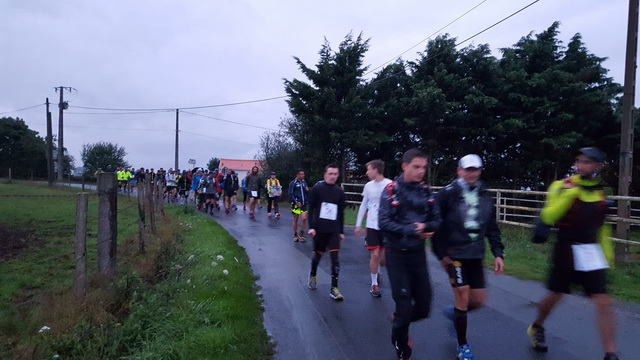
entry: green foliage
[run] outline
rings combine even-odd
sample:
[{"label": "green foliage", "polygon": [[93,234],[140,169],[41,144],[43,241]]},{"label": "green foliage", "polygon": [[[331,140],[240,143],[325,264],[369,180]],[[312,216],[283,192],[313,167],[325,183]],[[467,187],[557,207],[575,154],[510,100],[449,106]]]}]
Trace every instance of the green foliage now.
[{"label": "green foliage", "polygon": [[[138,255],[129,236],[136,231],[136,219],[135,200],[119,199],[119,278],[112,286],[92,294],[87,303],[70,305],[73,300],[63,298],[72,286],[74,257],[72,241],[75,217],[75,190],[68,188],[51,188],[30,183],[16,182],[11,185],[0,185],[0,195],[18,194],[56,196],[49,198],[17,198],[13,201],[0,203],[0,231],[12,227],[34,235],[29,248],[0,263],[0,359],[51,359],[55,354],[64,359],[229,359],[270,359],[274,351],[263,326],[260,299],[256,294],[255,279],[244,251],[230,235],[211,220],[194,211],[184,212],[181,207],[168,206],[163,223],[168,223],[166,237],[148,241],[147,255]],[[96,263],[95,216],[89,216],[88,264]],[[134,265],[148,263],[153,276],[139,276]],[[120,256],[133,245],[133,259]],[[89,210],[97,208],[97,197],[90,197]],[[38,333],[43,325],[51,326],[51,330]]]},{"label": "green foliage", "polygon": [[83,144],[82,148],[81,157],[87,172],[92,175],[97,171],[101,170],[105,172],[114,172],[118,167],[122,168],[131,166],[124,159],[127,154],[124,147],[121,147],[116,144],[105,142],[98,142],[93,144]]},{"label": "green foliage", "polygon": [[40,137],[36,131],[30,130],[23,120],[18,118],[2,117],[0,120],[0,170],[4,176],[10,167],[12,170],[12,177],[19,178],[28,178],[32,173],[36,177],[47,177],[47,166],[45,148],[46,141]]},{"label": "green foliage", "polygon": [[262,135],[260,139],[260,147],[261,151],[260,158],[264,160],[263,169],[264,173],[276,172],[278,178],[283,186],[286,188],[291,180],[295,177],[297,170],[301,169],[305,170],[307,164],[298,145],[293,141],[285,131],[267,132]]},{"label": "green foliage", "polygon": [[296,62],[301,71],[311,83],[306,83],[296,79],[285,81],[285,90],[290,97],[287,101],[294,119],[284,123],[286,130],[296,143],[303,144],[303,156],[310,159],[308,173],[318,177],[327,163],[339,163],[343,171],[354,161],[354,152],[369,145],[367,140],[371,133],[372,124],[366,111],[367,97],[366,88],[362,77],[367,68],[363,66],[363,57],[369,47],[368,42],[359,35],[355,40],[350,33],[339,46],[339,50],[334,52],[326,40],[320,51],[320,59],[315,71],[308,67],[296,56]]},{"label": "green foliage", "polygon": [[209,171],[214,171],[214,170],[219,168],[220,160],[219,158],[215,157],[214,157],[210,159],[207,164],[207,169],[208,167]]},{"label": "green foliage", "polygon": [[[308,82],[296,79],[284,81],[292,117],[283,120],[282,127],[297,150],[310,165],[311,173],[319,174],[322,166],[329,162],[339,162],[347,171],[364,172],[364,163],[377,158],[386,162],[389,178],[400,173],[398,159],[403,152],[413,147],[421,147],[432,158],[426,181],[438,185],[447,184],[455,175],[456,159],[468,153],[478,153],[485,161],[484,179],[493,187],[544,189],[554,180],[568,175],[577,149],[584,146],[598,146],[611,156],[616,153],[620,127],[618,105],[621,87],[612,81],[602,64],[605,60],[588,52],[579,33],[574,35],[565,47],[558,38],[559,25],[556,21],[545,31],[523,37],[511,47],[502,49],[502,58],[493,57],[488,44],[458,48],[455,39],[444,34],[430,41],[415,61],[397,61],[384,67],[368,82],[362,78],[367,67],[363,65],[363,58],[370,44],[348,34],[336,53],[325,40],[316,69],[309,68],[296,57],[296,62]],[[610,183],[615,181],[612,171],[605,174]]]}]

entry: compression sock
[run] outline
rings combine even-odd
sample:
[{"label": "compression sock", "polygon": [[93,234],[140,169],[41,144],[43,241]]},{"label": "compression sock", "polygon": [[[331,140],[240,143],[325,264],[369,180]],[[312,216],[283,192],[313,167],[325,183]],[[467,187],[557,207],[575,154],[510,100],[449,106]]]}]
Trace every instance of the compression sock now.
[{"label": "compression sock", "polygon": [[312,276],[316,276],[318,265],[320,260],[322,256],[322,254],[315,252],[314,255],[313,259],[312,257],[311,270],[310,275]]},{"label": "compression sock", "polygon": [[457,335],[459,345],[464,345],[468,343],[466,338],[467,328],[467,311],[460,310],[454,307],[454,315],[453,319],[454,321],[454,325]]},{"label": "compression sock", "polygon": [[332,266],[331,267],[331,287],[333,288],[338,286],[338,278],[340,266],[339,265],[338,251],[331,251],[330,253]]}]

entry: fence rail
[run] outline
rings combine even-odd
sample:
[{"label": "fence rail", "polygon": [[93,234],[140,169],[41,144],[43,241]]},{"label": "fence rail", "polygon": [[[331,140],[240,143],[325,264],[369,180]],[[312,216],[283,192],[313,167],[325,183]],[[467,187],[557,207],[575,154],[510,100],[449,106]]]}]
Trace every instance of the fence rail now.
[{"label": "fence rail", "polygon": [[[496,213],[496,219],[499,223],[529,228],[535,227],[534,222],[538,217],[545,200],[546,192],[542,191],[510,190],[508,189],[488,189],[495,199]],[[606,217],[606,221],[611,224],[630,224],[634,230],[640,230],[640,206],[635,208],[631,207],[630,217],[623,218],[617,216],[612,213]],[[361,204],[363,184],[351,183],[343,183],[342,187],[347,197],[347,204],[357,205]],[[613,211],[617,209],[618,202],[624,201],[640,203],[640,197],[624,196],[608,196],[607,199],[615,202],[615,206],[610,207]],[[612,237],[613,241],[624,244],[640,246],[640,241],[628,239],[623,239]],[[436,191],[442,188],[442,186],[435,186],[430,187]],[[353,190],[358,188],[358,192]]]}]

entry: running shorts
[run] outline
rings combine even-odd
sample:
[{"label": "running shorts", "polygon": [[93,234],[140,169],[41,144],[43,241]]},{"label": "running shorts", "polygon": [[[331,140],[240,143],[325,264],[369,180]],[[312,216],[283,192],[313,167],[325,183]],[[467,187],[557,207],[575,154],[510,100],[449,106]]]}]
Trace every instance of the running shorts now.
[{"label": "running shorts", "polygon": [[384,236],[382,231],[370,228],[366,228],[366,235],[365,240],[367,245],[366,245],[368,250],[372,250],[376,249],[383,248],[383,242]]},{"label": "running shorts", "polygon": [[303,204],[301,207],[297,207],[297,205],[293,204],[291,207],[291,211],[294,215],[298,215],[304,212],[308,212],[308,206],[307,204]]},{"label": "running shorts", "polygon": [[216,200],[217,198],[217,194],[213,193],[215,194],[206,193],[208,194],[205,194],[206,201],[207,200]]},{"label": "running shorts", "polygon": [[340,238],[338,233],[316,233],[313,239],[314,244],[313,245],[313,249],[315,252],[322,253],[326,252],[327,250],[332,251],[340,251]]},{"label": "running shorts", "polygon": [[552,263],[547,284],[549,291],[570,294],[572,284],[580,284],[587,295],[598,294],[607,294],[606,277],[606,270],[602,269],[587,272],[574,270],[573,253],[570,242],[557,242],[554,248],[552,259]]},{"label": "running shorts", "polygon": [[453,288],[464,286],[470,286],[471,289],[481,289],[485,288],[485,283],[483,259],[452,259],[453,263],[447,266],[447,272],[449,276],[450,282]]}]

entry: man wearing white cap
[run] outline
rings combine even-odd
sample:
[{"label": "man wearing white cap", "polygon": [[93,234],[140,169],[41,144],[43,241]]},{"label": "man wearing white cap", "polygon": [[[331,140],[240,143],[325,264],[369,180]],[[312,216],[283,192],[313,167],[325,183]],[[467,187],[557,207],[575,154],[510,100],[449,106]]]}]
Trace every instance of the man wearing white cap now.
[{"label": "man wearing white cap", "polygon": [[504,268],[503,255],[504,248],[495,216],[495,206],[491,195],[486,190],[480,180],[483,165],[479,155],[469,154],[459,159],[457,171],[458,178],[437,193],[437,201],[441,211],[442,225],[432,238],[433,250],[449,277],[454,295],[454,306],[444,307],[443,312],[453,323],[458,342],[456,353],[456,359],[474,359],[467,340],[467,312],[484,306],[486,296],[483,260],[485,253],[484,237],[489,240],[491,251],[495,257],[494,270],[496,274],[501,274]]}]

